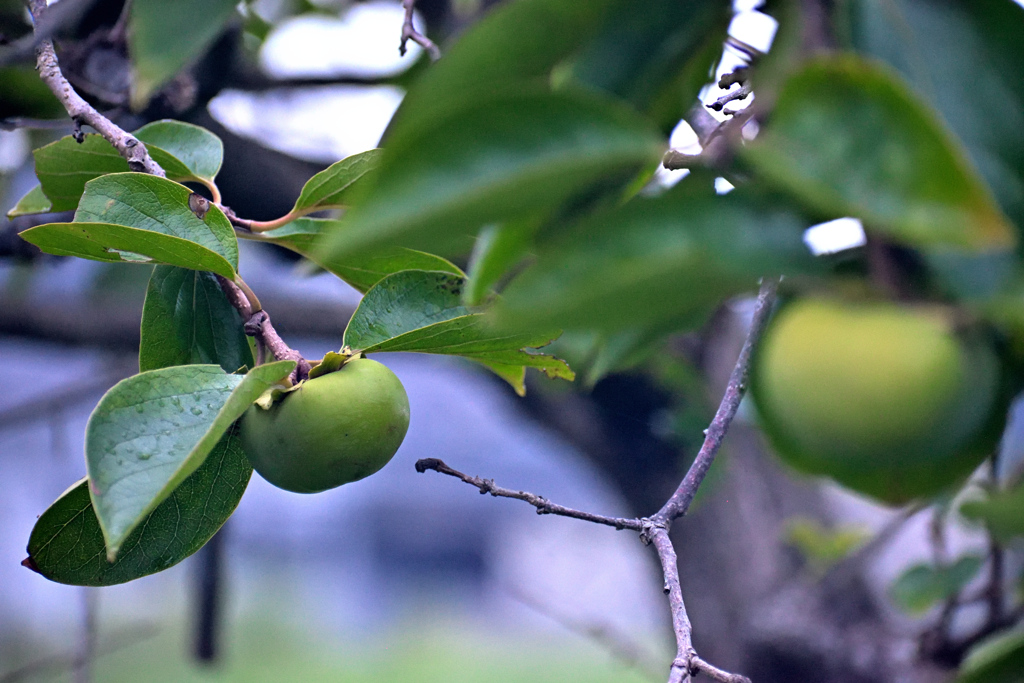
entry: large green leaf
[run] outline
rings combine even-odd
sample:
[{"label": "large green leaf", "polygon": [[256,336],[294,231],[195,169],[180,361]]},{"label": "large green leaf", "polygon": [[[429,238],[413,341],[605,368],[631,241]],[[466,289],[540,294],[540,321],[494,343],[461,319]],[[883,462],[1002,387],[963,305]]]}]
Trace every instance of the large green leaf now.
[{"label": "large green leaf", "polygon": [[235,420],[266,390],[286,377],[294,367],[294,361],[282,361],[256,367],[244,376],[227,374],[217,365],[176,366],[144,372],[121,381],[105,394],[93,412],[87,425],[85,450],[92,502],[105,538],[108,559],[112,561],[129,534],[192,473],[202,465],[207,456]]},{"label": "large green leaf", "polygon": [[477,236],[470,258],[468,280],[463,299],[469,305],[478,305],[484,302],[490,294],[492,289],[508,272],[514,266],[526,256],[531,245],[539,224],[536,220],[523,220],[501,225],[485,226]]},{"label": "large green leaf", "polygon": [[215,277],[210,273],[167,266],[156,266],[150,280],[142,315],[139,363],[141,372],[176,365],[199,364],[218,364],[227,372],[234,372],[243,367],[253,367],[253,359],[239,314],[226,298]]},{"label": "large green leaf", "polygon": [[170,179],[182,182],[192,180],[205,183],[212,183],[219,171],[223,161],[223,143],[219,137],[206,129],[196,125],[174,120],[162,120],[152,122],[134,131],[134,135],[145,144],[154,160],[161,165]]},{"label": "large green leaf", "polygon": [[1011,0],[846,0],[838,5],[850,46],[893,65],[914,86],[917,93],[935,107],[964,144],[975,166],[988,183],[1005,212],[1016,222],[1018,229],[1024,228],[1024,136],[1019,135],[1024,126],[1024,8]]},{"label": "large green leaf", "polygon": [[938,246],[968,248],[980,251],[1005,249],[1015,245],[1015,233],[963,152],[935,114],[908,90],[896,75],[874,64],[851,56],[815,60],[789,78],[782,88],[775,109],[755,143],[745,148],[745,156],[757,171],[825,215],[851,215],[861,218],[870,229],[885,233],[897,241],[913,246]]},{"label": "large green leaf", "polygon": [[256,240],[270,241],[309,258],[322,267],[340,278],[361,292],[365,292],[387,275],[404,270],[429,270],[447,272],[462,276],[463,272],[455,265],[442,257],[416,250],[400,247],[386,248],[379,251],[340,258],[320,258],[316,251],[316,243],[327,230],[339,228],[339,221],[324,219],[300,218],[280,228],[257,235]]},{"label": "large green leaf", "polygon": [[733,3],[723,0],[652,0],[640,11],[631,3],[616,3],[596,37],[579,53],[570,60],[572,77],[585,84],[606,91],[631,102],[640,110],[651,114],[663,128],[671,130],[696,100],[699,91],[707,83],[714,63],[720,58]]},{"label": "large green leaf", "polygon": [[214,535],[236,508],[250,479],[252,468],[240,444],[236,429],[230,429],[220,440],[200,467],[190,475],[126,537],[114,562],[108,561],[104,538],[90,498],[88,481],[84,480],[69,489],[42,514],[34,526],[28,545],[28,565],[50,580],[66,584],[92,586],[106,586],[127,582],[171,567],[198,550]]},{"label": "large green leaf", "polygon": [[955,683],[1019,683],[1024,677],[1024,633],[1017,631],[998,635],[984,641],[973,649],[964,662]]},{"label": "large green leaf", "polygon": [[48,213],[52,211],[52,203],[43,192],[40,185],[36,185],[18,201],[16,205],[10,210],[7,213],[8,218],[13,218],[18,216]]},{"label": "large green leaf", "polygon": [[341,257],[394,245],[440,252],[469,249],[469,238],[484,224],[522,218],[554,205],[605,177],[622,175],[658,161],[666,141],[644,119],[612,102],[580,93],[517,89],[473,104],[386,147],[375,182],[368,195],[345,216],[340,227],[324,239],[322,258]]},{"label": "large green leaf", "polygon": [[306,182],[292,210],[293,213],[307,213],[318,210],[344,207],[351,203],[352,192],[357,188],[356,184],[379,165],[382,149],[372,149],[348,157],[331,165],[326,169],[316,174]]},{"label": "large green leaf", "polygon": [[[74,210],[77,206],[87,182],[105,174],[129,172],[128,164],[102,136],[88,133],[80,144],[71,135],[34,150],[35,169],[43,191],[53,204],[53,211]],[[136,137],[146,144],[151,155],[164,169],[169,180],[211,182],[220,166],[222,154],[222,143],[218,137],[200,127],[176,121],[159,121],[147,125],[135,131]]]},{"label": "large green leaf", "polygon": [[184,68],[200,58],[235,13],[236,1],[229,0],[133,0],[129,22],[128,43],[133,68],[131,102],[134,109],[142,109],[159,88]]},{"label": "large green leaf", "polygon": [[87,184],[75,215],[75,222],[105,223],[141,229],[189,240],[221,256],[236,269],[238,264],[238,247],[233,227],[218,207],[212,205],[201,220],[189,207],[188,200],[192,193],[188,188],[166,179],[139,173],[117,173],[96,178]]},{"label": "large green leaf", "polygon": [[122,262],[144,264],[160,263],[184,268],[214,272],[232,279],[235,273],[233,265],[218,254],[189,240],[146,230],[102,223],[46,223],[23,231],[18,235],[47,253],[115,263]]},{"label": "large green leaf", "polygon": [[903,609],[911,614],[921,614],[937,603],[955,596],[973,579],[983,565],[983,560],[979,556],[969,555],[960,558],[954,563],[948,566],[938,567],[923,564],[915,565],[902,574],[890,588],[890,593],[894,601]]},{"label": "large green leaf", "polygon": [[801,237],[809,221],[778,200],[738,189],[723,197],[704,192],[702,183],[683,181],[673,190],[657,198],[638,197],[621,207],[592,217],[555,238],[537,245],[538,262],[510,284],[494,311],[499,327],[538,327],[554,325],[583,330],[659,328],[666,332],[698,325],[724,298],[755,288],[761,276],[815,272],[822,267],[805,247]]},{"label": "large green leaf", "polygon": [[536,367],[550,376],[572,380],[574,375],[567,365],[559,359],[529,352],[524,349],[546,346],[559,332],[548,331],[526,334],[498,334],[488,326],[482,314],[474,313],[461,304],[465,278],[445,272],[408,270],[393,274],[383,279],[366,294],[350,320],[344,335],[344,344],[354,350],[363,352],[408,351],[462,356],[479,362],[493,370],[522,392],[524,367]]}]

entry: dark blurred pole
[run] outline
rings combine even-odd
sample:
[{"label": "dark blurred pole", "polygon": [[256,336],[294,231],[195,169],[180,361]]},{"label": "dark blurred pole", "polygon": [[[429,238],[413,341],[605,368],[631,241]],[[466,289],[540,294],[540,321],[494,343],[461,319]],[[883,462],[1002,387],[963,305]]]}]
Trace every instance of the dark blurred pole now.
[{"label": "dark blurred pole", "polygon": [[224,527],[196,554],[197,563],[195,579],[195,599],[196,609],[195,636],[193,653],[196,660],[201,664],[212,665],[217,661],[220,651],[220,634],[223,615]]}]

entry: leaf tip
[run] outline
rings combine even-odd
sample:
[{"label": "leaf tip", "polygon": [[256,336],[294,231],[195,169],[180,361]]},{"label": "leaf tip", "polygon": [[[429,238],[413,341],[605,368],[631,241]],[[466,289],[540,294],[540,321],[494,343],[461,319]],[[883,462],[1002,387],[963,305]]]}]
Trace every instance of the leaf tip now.
[{"label": "leaf tip", "polygon": [[30,555],[20,562],[21,566],[25,567],[37,573],[42,574],[38,566],[32,557]]}]

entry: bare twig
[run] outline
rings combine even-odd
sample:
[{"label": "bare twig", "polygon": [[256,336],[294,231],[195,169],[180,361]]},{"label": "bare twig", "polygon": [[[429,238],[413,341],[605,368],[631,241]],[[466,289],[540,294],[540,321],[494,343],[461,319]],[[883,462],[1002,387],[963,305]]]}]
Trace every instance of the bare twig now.
[{"label": "bare twig", "polygon": [[402,2],[405,13],[403,24],[399,49],[401,57],[405,55],[407,50],[407,42],[411,40],[422,46],[429,54],[432,60],[436,60],[440,58],[441,54],[440,50],[434,42],[416,30],[413,24],[413,18],[416,0],[403,0]]},{"label": "bare twig", "polygon": [[753,92],[749,83],[735,90],[728,92],[707,106],[716,111],[722,111],[728,103],[745,99]]},{"label": "bare twig", "polygon": [[[108,140],[128,163],[130,170],[165,177],[165,172],[149,155],[145,145],[101,114],[78,94],[65,77],[61,71],[52,41],[47,39],[40,42],[36,48],[36,62],[41,80],[47,85],[74,121],[80,124],[88,124]],[[46,0],[30,0],[31,11],[38,27],[47,13]]]},{"label": "bare twig", "polygon": [[673,495],[651,519],[655,525],[670,524],[672,520],[685,515],[697,491],[714,460],[741,402],[746,390],[751,357],[768,323],[775,301],[779,281],[775,279],[765,279],[762,284],[757,299],[749,332],[740,353],[715,416],[708,429],[702,446],[689,470]]},{"label": "bare twig", "polygon": [[422,473],[431,470],[457,478],[479,489],[481,494],[490,494],[495,497],[505,497],[524,501],[534,506],[537,510],[537,514],[551,514],[579,519],[620,529],[628,529],[640,532],[644,527],[639,519],[609,517],[581,511],[555,504],[543,497],[528,492],[511,490],[495,485],[493,480],[467,475],[452,468],[439,459],[433,458],[419,459],[415,465],[416,471]]}]

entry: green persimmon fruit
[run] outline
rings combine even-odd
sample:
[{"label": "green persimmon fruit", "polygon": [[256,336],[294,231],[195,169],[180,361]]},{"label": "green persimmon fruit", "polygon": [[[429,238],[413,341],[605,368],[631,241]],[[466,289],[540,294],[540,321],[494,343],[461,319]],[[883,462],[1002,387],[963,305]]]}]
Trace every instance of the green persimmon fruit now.
[{"label": "green persimmon fruit", "polygon": [[404,439],[409,423],[409,403],[404,387],[392,371],[376,361],[362,358],[349,361],[338,370],[303,382],[299,387],[285,394],[268,409],[255,405],[251,406],[242,418],[240,433],[243,447],[255,470],[269,482],[283,489],[300,493],[319,492],[367,477],[381,469],[394,455]]},{"label": "green persimmon fruit", "polygon": [[782,306],[767,330],[752,367],[751,390],[763,428],[778,455],[791,466],[808,473],[829,476],[845,486],[892,504],[938,493],[965,478],[995,449],[1005,421],[1006,401],[1002,398],[1000,364],[991,341],[980,331],[954,330],[948,315],[941,308],[909,308],[886,302],[847,303],[810,297]]}]

